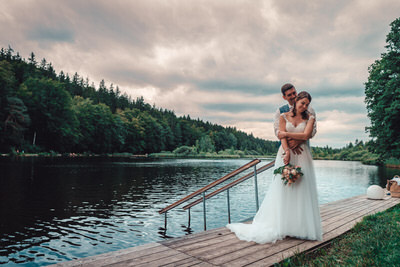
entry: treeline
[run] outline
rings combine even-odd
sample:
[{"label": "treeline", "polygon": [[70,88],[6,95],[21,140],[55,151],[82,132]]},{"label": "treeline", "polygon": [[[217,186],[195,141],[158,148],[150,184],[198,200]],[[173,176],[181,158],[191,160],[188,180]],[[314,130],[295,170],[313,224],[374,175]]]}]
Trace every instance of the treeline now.
[{"label": "treeline", "polygon": [[356,139],[354,144],[351,142],[343,148],[332,148],[328,146],[324,147],[312,147],[312,153],[314,159],[339,160],[350,161],[360,161],[365,164],[375,165],[378,164],[382,164],[382,158],[377,154],[371,153],[371,141],[365,143]]},{"label": "treeline", "polygon": [[75,73],[72,77],[62,71],[58,75],[53,66],[44,59],[38,63],[33,52],[27,61],[9,47],[0,51],[0,152],[6,153],[15,150],[33,153],[44,151],[53,151],[63,153],[115,153],[122,152],[141,154],[165,151],[172,151],[182,146],[195,148],[197,152],[212,153],[227,150],[236,150],[246,154],[275,154],[280,143],[273,141],[267,141],[242,132],[233,127],[224,127],[197,119],[192,119],[188,116],[178,117],[172,111],[149,105],[142,97],[134,100],[126,94],[122,94],[118,86],[111,84],[108,88],[103,79],[96,90],[94,84]]}]

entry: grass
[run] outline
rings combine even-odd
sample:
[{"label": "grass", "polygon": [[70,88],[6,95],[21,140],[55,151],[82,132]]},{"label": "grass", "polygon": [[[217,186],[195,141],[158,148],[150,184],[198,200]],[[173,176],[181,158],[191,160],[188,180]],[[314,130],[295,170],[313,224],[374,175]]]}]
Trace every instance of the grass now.
[{"label": "grass", "polygon": [[396,205],[388,210],[372,215],[366,217],[347,233],[332,241],[329,246],[319,249],[311,253],[297,253],[292,257],[284,260],[275,266],[400,266],[400,205]]}]

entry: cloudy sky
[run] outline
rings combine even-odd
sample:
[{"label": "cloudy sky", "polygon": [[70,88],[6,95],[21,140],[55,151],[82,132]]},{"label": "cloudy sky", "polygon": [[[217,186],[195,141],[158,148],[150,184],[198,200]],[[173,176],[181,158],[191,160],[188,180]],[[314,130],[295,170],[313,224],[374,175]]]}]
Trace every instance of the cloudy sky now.
[{"label": "cloudy sky", "polygon": [[186,115],[226,126],[232,126],[261,138],[275,140],[272,128],[272,116],[277,107],[284,103],[280,93],[281,84],[292,82],[298,91],[307,90],[313,97],[312,105],[317,112],[318,132],[312,141],[312,145],[342,147],[356,139],[369,140],[364,128],[369,124],[364,102],[364,85],[368,77],[368,68],[385,50],[386,36],[390,29],[389,24],[400,15],[400,0],[372,0],[296,1],[274,0],[258,1],[212,0],[208,1],[196,0],[112,0],[85,1],[81,0],[0,0],[0,46],[5,48],[9,45],[25,59],[33,52],[39,61],[43,58],[52,63],[58,73],[62,70],[72,75],[76,72],[98,85],[101,79],[105,80],[107,86],[113,84],[134,98],[142,95],[146,101],[159,107],[174,110],[177,115]]}]

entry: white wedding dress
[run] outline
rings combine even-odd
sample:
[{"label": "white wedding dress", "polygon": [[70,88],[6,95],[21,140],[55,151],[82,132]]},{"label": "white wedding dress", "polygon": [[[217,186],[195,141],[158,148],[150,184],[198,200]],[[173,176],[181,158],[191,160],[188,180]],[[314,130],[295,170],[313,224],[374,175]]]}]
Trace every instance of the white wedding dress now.
[{"label": "white wedding dress", "polygon": [[[300,166],[304,175],[290,186],[284,184],[279,174],[274,178],[260,207],[251,224],[238,223],[228,224],[227,227],[236,234],[239,239],[249,241],[254,241],[258,243],[268,243],[277,241],[289,236],[302,239],[317,240],[322,240],[322,229],[318,200],[315,175],[312,157],[308,145],[304,143],[300,145],[303,150],[300,155],[295,155],[291,150],[290,160],[290,164]],[[289,132],[303,132],[307,122],[305,121],[295,127],[291,122],[287,121],[286,117],[282,114],[286,120],[286,130]],[[281,145],[278,151],[275,162],[275,169],[283,165],[282,154],[283,150]]]}]

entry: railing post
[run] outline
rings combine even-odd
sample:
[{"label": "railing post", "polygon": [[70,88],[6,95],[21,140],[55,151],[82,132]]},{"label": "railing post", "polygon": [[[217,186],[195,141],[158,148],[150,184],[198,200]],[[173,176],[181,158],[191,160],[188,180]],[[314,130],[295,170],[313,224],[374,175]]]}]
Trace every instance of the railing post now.
[{"label": "railing post", "polygon": [[258,193],[258,189],[257,174],[257,169],[255,164],[254,167],[254,174],[255,190],[255,195],[256,207],[256,211],[258,211],[259,207]]},{"label": "railing post", "polygon": [[229,187],[227,190],[227,200],[228,216],[228,223],[231,223],[230,210],[230,202]]},{"label": "railing post", "polygon": [[165,217],[164,228],[166,232],[167,226],[167,212],[164,213]]},{"label": "railing post", "polygon": [[204,226],[204,230],[206,230],[206,205],[205,190],[202,194],[203,198],[203,210]]},{"label": "railing post", "polygon": [[191,218],[190,207],[188,210],[188,228],[190,228]]}]

